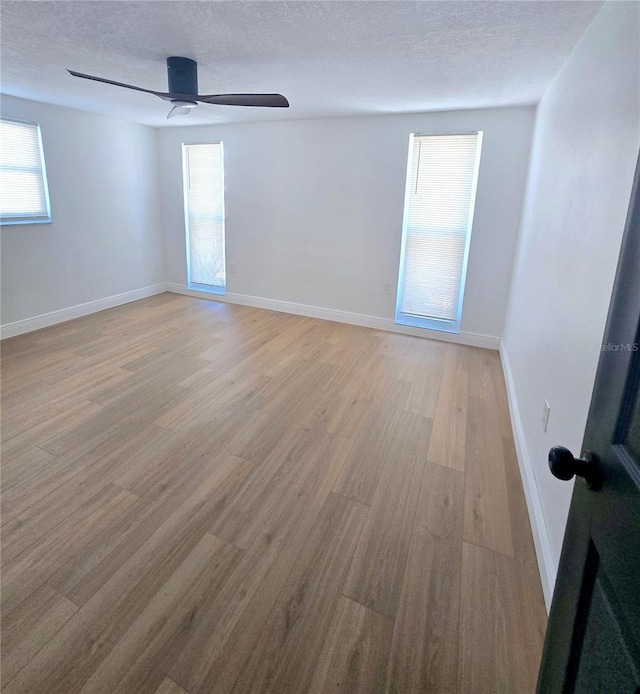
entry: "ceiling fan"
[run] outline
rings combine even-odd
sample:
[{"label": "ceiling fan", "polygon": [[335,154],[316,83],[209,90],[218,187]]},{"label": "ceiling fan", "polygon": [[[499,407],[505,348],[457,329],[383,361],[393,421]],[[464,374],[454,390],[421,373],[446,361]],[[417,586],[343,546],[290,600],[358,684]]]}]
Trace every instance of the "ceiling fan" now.
[{"label": "ceiling fan", "polygon": [[160,92],[70,70],[67,72],[76,77],[92,80],[152,94],[173,104],[172,108],[167,115],[167,119],[179,115],[188,115],[198,102],[219,105],[248,106],[284,108],[290,107],[288,101],[282,94],[230,94],[198,95],[197,64],[194,60],[183,57],[168,57],[167,62],[169,92]]}]

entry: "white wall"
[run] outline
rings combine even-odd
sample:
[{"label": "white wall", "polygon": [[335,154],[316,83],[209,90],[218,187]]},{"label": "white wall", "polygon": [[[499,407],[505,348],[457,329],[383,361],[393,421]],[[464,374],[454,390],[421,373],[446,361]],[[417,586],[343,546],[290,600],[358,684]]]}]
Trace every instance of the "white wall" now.
[{"label": "white wall", "polygon": [[[542,516],[537,518],[541,554],[546,556],[547,585],[554,582],[573,484],[553,479],[546,464],[549,446],[561,443],[579,455],[599,355],[596,346],[602,339],[640,141],[639,45],[640,7],[637,3],[613,2],[605,5],[572,53],[538,106],[529,182],[509,310],[503,340],[503,354],[510,365],[516,418],[520,426],[521,462],[529,466],[534,514],[539,494]],[[552,407],[547,434],[543,432],[541,421],[545,397]]]},{"label": "white wall", "polygon": [[1,226],[2,272],[2,325],[164,282],[164,253],[162,232],[158,223],[158,192],[155,133],[152,128],[69,109],[3,96],[1,104],[1,115],[38,122],[41,128],[49,185],[53,224]]},{"label": "white wall", "polygon": [[[166,239],[167,280],[182,285],[186,282],[181,160],[181,142],[223,141],[225,150],[227,263],[236,265],[236,272],[227,276],[228,292],[392,319],[394,315],[409,134],[415,132],[484,130],[484,139],[461,331],[493,336],[502,334],[525,185],[534,115],[533,107],[516,108],[397,116],[383,116],[163,129],[157,132],[160,155],[162,214]],[[393,295],[384,294],[384,282],[392,283]]]}]

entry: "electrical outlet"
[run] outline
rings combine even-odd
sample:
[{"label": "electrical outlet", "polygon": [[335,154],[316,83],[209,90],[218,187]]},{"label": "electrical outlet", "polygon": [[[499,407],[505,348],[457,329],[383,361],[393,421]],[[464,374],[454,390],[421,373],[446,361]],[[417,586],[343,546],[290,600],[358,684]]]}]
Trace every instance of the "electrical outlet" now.
[{"label": "electrical outlet", "polygon": [[387,294],[391,294],[392,292],[392,284],[388,282],[385,282],[384,285],[384,293]]},{"label": "electrical outlet", "polygon": [[236,266],[235,263],[229,263],[228,268],[229,274],[235,274],[236,270]]},{"label": "electrical outlet", "polygon": [[542,419],[543,429],[546,434],[547,431],[548,424],[550,413],[550,406],[547,400],[545,399]]}]

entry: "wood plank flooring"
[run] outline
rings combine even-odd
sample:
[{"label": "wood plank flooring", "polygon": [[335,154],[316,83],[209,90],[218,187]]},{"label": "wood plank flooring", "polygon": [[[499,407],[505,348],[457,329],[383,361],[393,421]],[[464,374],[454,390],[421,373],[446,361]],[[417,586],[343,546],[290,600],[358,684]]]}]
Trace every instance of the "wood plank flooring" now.
[{"label": "wood plank flooring", "polygon": [[534,691],[546,617],[506,403],[505,389],[496,352],[167,293],[2,342],[2,691],[8,694],[252,694],[356,693],[523,694]]}]

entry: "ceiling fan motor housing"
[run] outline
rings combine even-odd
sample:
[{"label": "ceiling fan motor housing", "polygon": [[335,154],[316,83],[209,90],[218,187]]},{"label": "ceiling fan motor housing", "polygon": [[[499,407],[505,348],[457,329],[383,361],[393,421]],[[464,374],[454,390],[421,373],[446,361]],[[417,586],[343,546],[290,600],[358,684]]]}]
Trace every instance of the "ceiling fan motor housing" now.
[{"label": "ceiling fan motor housing", "polygon": [[194,60],[183,57],[167,57],[168,80],[169,92],[175,94],[185,94],[197,96],[198,92],[197,69],[197,64]]}]

